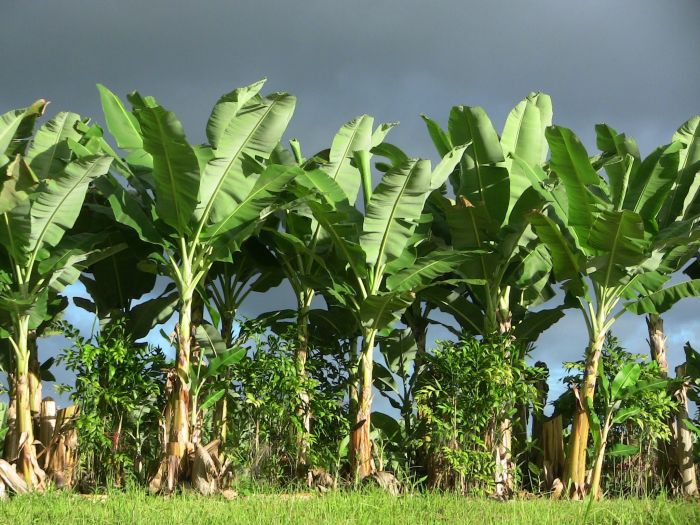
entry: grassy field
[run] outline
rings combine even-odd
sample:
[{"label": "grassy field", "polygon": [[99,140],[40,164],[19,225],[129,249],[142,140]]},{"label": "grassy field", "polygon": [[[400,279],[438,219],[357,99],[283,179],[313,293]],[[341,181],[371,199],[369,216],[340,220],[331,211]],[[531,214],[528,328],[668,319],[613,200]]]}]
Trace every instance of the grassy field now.
[{"label": "grassy field", "polygon": [[584,522],[587,504],[578,502],[539,500],[501,502],[469,499],[446,495],[415,495],[396,498],[379,493],[360,494],[339,492],[328,495],[250,495],[231,500],[190,496],[156,497],[140,493],[113,493],[103,497],[90,497],[58,493],[19,497],[0,503],[0,523],[10,525],[39,524],[105,524],[109,523],[140,524],[283,524],[418,524],[441,523],[507,524],[554,523],[568,525],[588,523],[611,524],[700,524],[700,503],[659,500],[612,500],[594,504]]}]

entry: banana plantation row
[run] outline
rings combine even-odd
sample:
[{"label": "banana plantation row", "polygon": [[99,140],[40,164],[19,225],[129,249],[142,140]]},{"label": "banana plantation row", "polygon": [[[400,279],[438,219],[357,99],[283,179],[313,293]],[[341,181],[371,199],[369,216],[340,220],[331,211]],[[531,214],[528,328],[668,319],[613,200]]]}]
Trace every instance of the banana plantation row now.
[{"label": "banana plantation row", "polygon": [[[634,140],[604,124],[596,127],[597,154],[591,155],[571,130],[553,124],[550,97],[533,92],[511,111],[500,134],[481,107],[454,106],[445,128],[423,116],[440,162],[412,158],[386,139],[393,126],[364,115],[342,125],[328,149],[306,158],[298,141],[281,144],[296,105],[294,96],[284,93],[261,96],[262,81],[221,96],[206,125],[206,144],[189,144],[179,119],[150,96],[128,94],[130,109],[110,90],[98,85],[107,130],[75,113],[60,112],[39,126],[46,101],[0,116],[0,262],[0,333],[10,396],[0,481],[15,491],[42,489],[48,482],[110,484],[138,481],[164,493],[190,482],[206,493],[222,488],[231,476],[270,474],[330,486],[341,480],[375,479],[381,484],[400,482],[508,497],[518,490],[599,496],[602,482],[621,495],[651,490],[697,494],[693,446],[698,429],[688,411],[688,397],[698,399],[700,357],[687,345],[687,363],[670,379],[661,315],[679,300],[700,293],[698,254],[700,206],[700,116],[689,119],[665,144],[642,158]],[[42,380],[51,380],[52,359],[39,363],[36,340],[58,330],[73,341],[60,358],[76,375],[72,432],[78,439],[77,473],[58,472],[56,446],[70,453],[62,423],[42,439]],[[554,402],[554,416],[545,417],[547,365],[528,366],[525,359],[539,335],[562,317],[566,309],[580,309],[589,342],[566,341],[586,349],[581,362],[568,364],[567,392]],[[646,315],[652,360],[623,351],[610,331],[624,313]],[[96,316],[95,332],[87,339],[59,319],[68,302],[61,292],[80,279],[89,295],[72,300]],[[135,343],[176,313],[174,363],[147,343]],[[250,294],[267,292],[270,314],[244,320],[239,309]],[[297,300],[295,310],[275,310],[275,293],[285,280]],[[439,324],[456,339],[428,346],[428,327]],[[393,408],[393,416],[376,409],[378,394]],[[557,349],[551,349],[552,366],[559,366]]]}]

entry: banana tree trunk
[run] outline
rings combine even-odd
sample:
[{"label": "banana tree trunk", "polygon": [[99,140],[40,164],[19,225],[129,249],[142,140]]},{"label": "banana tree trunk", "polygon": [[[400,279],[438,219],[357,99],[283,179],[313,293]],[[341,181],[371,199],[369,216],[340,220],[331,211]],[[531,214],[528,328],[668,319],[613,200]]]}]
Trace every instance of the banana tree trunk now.
[{"label": "banana tree trunk", "polygon": [[16,373],[15,378],[16,414],[15,431],[12,436],[16,440],[12,447],[19,455],[18,459],[19,469],[23,475],[28,486],[33,488],[35,476],[34,467],[37,463],[34,442],[34,428],[31,410],[30,375],[29,369],[30,351],[28,345],[29,327],[29,316],[20,316],[15,322],[14,330],[15,356]]},{"label": "banana tree trunk", "polygon": [[168,460],[168,467],[167,488],[170,493],[173,489],[184,468],[184,461],[190,440],[190,422],[189,418],[190,396],[190,384],[189,380],[190,362],[191,334],[192,295],[182,297],[182,303],[179,314],[179,321],[177,329],[177,336],[176,374],[175,383],[172,393],[171,405],[173,409],[169,440],[166,449],[166,453]]},{"label": "banana tree trunk", "polygon": [[[659,314],[649,314],[646,318],[646,322],[648,330],[648,341],[650,348],[650,353],[652,358],[656,362],[663,377],[668,377],[667,347],[663,321]],[[657,453],[657,460],[656,465],[658,470],[658,474],[666,488],[671,491],[675,476],[674,471],[674,466],[675,454],[673,441],[667,443],[659,440],[656,445]],[[671,435],[675,435],[675,418],[671,417],[667,422]]]},{"label": "banana tree trunk", "polygon": [[657,314],[649,314],[646,318],[646,323],[648,328],[648,332],[651,357],[656,361],[662,374],[666,377],[668,372],[666,337],[664,331],[663,319]]},{"label": "banana tree trunk", "polygon": [[[314,294],[313,290],[306,290],[298,299],[297,338],[298,336],[295,359],[297,379],[303,386],[306,382],[306,363],[308,358],[309,344],[309,314],[310,304]],[[299,402],[297,410],[297,416],[301,422],[297,437],[297,455],[298,466],[302,472],[307,466],[308,462],[309,442],[311,431],[311,421],[310,398],[309,393],[304,385],[299,392]]]},{"label": "banana tree trunk", "polygon": [[574,499],[581,499],[585,494],[586,460],[587,446],[590,428],[588,418],[587,399],[593,400],[596,383],[598,366],[605,338],[605,333],[593,333],[586,354],[585,370],[582,389],[580,393],[580,398],[576,402],[571,435],[569,441],[565,469],[565,484],[571,483],[571,494]]},{"label": "banana tree trunk", "polygon": [[[495,496],[502,498],[508,498],[513,493],[513,472],[514,468],[512,460],[512,421],[506,417],[500,417],[495,426],[497,439],[494,446],[495,469],[494,479],[495,483]],[[506,287],[498,298],[496,316],[497,327],[499,335],[506,336],[511,332],[512,324],[512,314],[509,307],[509,300],[510,288]],[[504,349],[508,353],[509,342]]]},{"label": "banana tree trunk", "polygon": [[[676,458],[681,480],[681,493],[685,496],[690,497],[694,497],[699,494],[694,460],[692,432],[685,422],[689,419],[688,410],[688,406],[687,385],[684,384],[676,394],[680,404],[676,417],[675,447]],[[676,377],[683,377],[685,374],[685,365],[676,367]]]},{"label": "banana tree trunk", "polygon": [[372,459],[372,445],[370,435],[370,423],[373,395],[373,358],[376,329],[363,330],[362,348],[359,366],[359,389],[355,421],[351,430],[350,445],[350,457],[352,472],[356,479],[362,479],[372,474],[374,470]]}]

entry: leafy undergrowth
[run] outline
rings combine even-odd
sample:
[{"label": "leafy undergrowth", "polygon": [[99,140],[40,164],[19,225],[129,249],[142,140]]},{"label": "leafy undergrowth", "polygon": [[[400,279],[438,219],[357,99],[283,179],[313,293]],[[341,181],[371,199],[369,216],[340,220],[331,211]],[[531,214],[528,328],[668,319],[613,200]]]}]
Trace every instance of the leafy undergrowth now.
[{"label": "leafy undergrowth", "polygon": [[[314,494],[254,494],[230,500],[183,495],[167,498],[151,496],[137,492],[88,497],[62,493],[18,497],[0,504],[0,523],[17,525],[50,523],[95,524],[117,523],[140,524],[252,524],[398,524],[405,525],[410,523],[539,524],[553,523],[570,525],[583,524],[587,505],[581,502],[540,500],[517,500],[504,503],[494,501],[470,499],[449,495],[410,495],[396,498],[380,493],[349,493],[339,492],[322,496]],[[696,502],[657,500],[611,500],[593,504],[584,523],[615,524],[687,524],[700,522],[700,505]]]}]

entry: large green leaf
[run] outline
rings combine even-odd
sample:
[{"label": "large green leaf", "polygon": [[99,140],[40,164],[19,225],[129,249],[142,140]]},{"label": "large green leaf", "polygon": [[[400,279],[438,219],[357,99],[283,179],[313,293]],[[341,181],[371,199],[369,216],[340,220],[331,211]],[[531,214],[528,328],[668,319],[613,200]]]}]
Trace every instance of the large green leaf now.
[{"label": "large green leaf", "polygon": [[367,269],[365,263],[365,254],[359,244],[362,216],[355,208],[350,206],[337,208],[318,201],[310,201],[308,204],[313,213],[314,217],[330,238],[335,249],[343,263],[349,266],[356,277],[361,278],[367,274]]},{"label": "large green leaf", "polygon": [[403,311],[409,306],[412,301],[406,294],[401,295],[392,293],[384,293],[386,294],[371,295],[363,301],[360,307],[360,316],[363,326],[372,329],[381,330],[390,326],[399,319]]},{"label": "large green leaf", "polygon": [[27,108],[19,109],[8,112],[0,116],[0,166],[2,166],[18,153],[23,153],[35,121],[38,116],[42,114],[46,104],[46,100],[40,99]]},{"label": "large green leaf", "polygon": [[143,209],[149,205],[140,201],[143,195],[133,193],[127,189],[117,180],[113,176],[109,175],[97,180],[95,184],[98,189],[109,202],[116,221],[133,229],[143,241],[158,245],[162,244],[162,236],[155,227],[153,221]]},{"label": "large green leaf", "polygon": [[[254,83],[244,87],[235,89],[231,92],[221,97],[217,102],[213,108],[207,123],[206,131],[209,142],[215,150],[221,147],[230,147],[235,136],[231,136],[229,128],[234,120],[248,102],[259,93],[267,79],[263,79]],[[256,97],[259,106],[260,97]],[[252,104],[250,107],[255,108]]]},{"label": "large green leaf", "polygon": [[578,137],[569,129],[557,126],[551,126],[546,131],[546,136],[551,152],[550,167],[563,182],[566,190],[568,202],[567,218],[580,246],[585,249],[585,239],[595,219],[601,200],[590,191],[589,186],[600,186],[603,182],[592,166],[585,148]]},{"label": "large green leaf", "polygon": [[646,314],[650,313],[661,314],[667,311],[671,308],[678,302],[685,298],[700,296],[700,279],[693,279],[670,286],[641,297],[636,301],[625,304],[626,309],[637,314]]},{"label": "large green leaf", "polygon": [[646,243],[644,237],[644,224],[640,215],[627,210],[623,210],[618,212],[606,211],[600,214],[593,224],[590,230],[587,244],[599,252],[599,256],[595,260],[595,268],[592,277],[605,287],[613,286],[629,275],[627,268],[638,264],[646,258]]},{"label": "large green leaf", "polygon": [[434,121],[425,115],[420,115],[426,124],[430,136],[440,156],[446,155],[453,147],[450,139],[447,133]]},{"label": "large green leaf", "polygon": [[558,308],[545,309],[534,312],[527,312],[523,320],[514,327],[514,335],[517,340],[524,343],[536,341],[541,334],[557,322],[564,316],[564,312],[563,308],[557,307]]},{"label": "large green leaf", "polygon": [[628,363],[614,376],[611,386],[611,399],[614,401],[619,399],[624,396],[626,391],[634,386],[637,382],[641,373],[641,366],[637,363]]},{"label": "large green leaf", "polygon": [[180,298],[177,293],[173,292],[147,300],[131,308],[129,313],[127,326],[129,334],[136,340],[143,338],[149,333],[151,329],[159,324],[166,322],[173,314]]},{"label": "large green leaf", "polygon": [[506,217],[510,201],[510,189],[508,172],[498,135],[485,111],[479,107],[456,106],[451,111],[448,127],[452,143],[456,146],[469,144],[460,164],[460,185],[458,193],[473,202],[483,202],[494,220],[500,224]]},{"label": "large green leaf", "polygon": [[247,199],[256,184],[256,174],[261,171],[260,162],[268,159],[279,142],[293,113],[296,102],[295,97],[284,93],[271,95],[265,98],[252,94],[262,86],[253,85],[225,96],[215,106],[207,128],[213,148],[214,158],[207,164],[201,183],[199,195],[200,203],[197,210],[198,219],[214,224],[227,220],[234,209]]},{"label": "large green leaf", "polygon": [[153,174],[155,186],[155,199],[158,216],[180,234],[188,234],[193,213],[197,205],[200,180],[199,162],[193,148],[187,143],[182,125],[174,114],[159,106],[140,109],[135,112],[143,134],[144,148],[153,158]]},{"label": "large green leaf", "polygon": [[696,115],[684,123],[673,136],[673,141],[678,141],[684,146],[679,155],[678,178],[672,188],[662,213],[664,217],[663,223],[667,224],[672,221],[682,218],[687,218],[700,212],[700,178],[698,174],[700,170],[700,115]]},{"label": "large green leaf", "polygon": [[500,232],[497,224],[495,224],[483,203],[480,203],[475,206],[454,206],[447,210],[446,216],[453,246],[457,249],[479,249],[486,250],[491,243],[498,238]]},{"label": "large green leaf", "polygon": [[568,224],[568,200],[564,188],[561,184],[554,186],[542,167],[538,165],[532,165],[515,155],[513,160],[519,167],[522,174],[527,177],[530,183],[530,187],[540,195],[551,207],[554,213],[558,218],[562,224]]},{"label": "large green leaf", "polygon": [[386,173],[372,195],[366,211],[360,243],[366,255],[366,262],[370,265],[385,265],[394,259],[400,257],[420,218],[429,192],[431,175],[430,162],[425,160],[409,160]]},{"label": "large green leaf", "polygon": [[212,377],[216,375],[226,368],[238,363],[244,358],[246,357],[247,349],[234,347],[211,359],[207,368],[207,376]]},{"label": "large green leaf", "polygon": [[112,162],[112,158],[101,156],[93,156],[73,161],[66,167],[65,171],[54,178],[45,179],[36,190],[31,208],[31,222],[30,233],[27,245],[30,251],[35,253],[46,245],[55,246],[60,242],[66,231],[70,229],[78,218],[87,189],[91,181],[107,173]]},{"label": "large green leaf", "polygon": [[613,447],[608,450],[606,454],[613,457],[626,457],[633,456],[637,454],[641,453],[641,448],[639,444],[632,444],[616,443]]},{"label": "large green leaf", "polygon": [[624,208],[638,213],[647,219],[655,219],[665,200],[676,178],[677,173],[681,146],[680,142],[676,142],[668,146],[658,148],[648,156],[630,178],[629,187],[624,203]]},{"label": "large green leaf", "polygon": [[32,191],[35,189],[39,181],[21,156],[17,155],[15,158],[7,167],[4,180],[0,189],[0,214],[6,213],[27,200]]},{"label": "large green leaf", "polygon": [[603,166],[608,176],[612,201],[614,209],[621,209],[625,201],[630,182],[630,176],[638,169],[640,162],[640,154],[635,139],[627,138],[624,134],[620,134],[608,125],[600,124],[595,126],[596,132],[596,145],[604,154]]},{"label": "large green leaf", "polygon": [[101,84],[97,84],[106,124],[110,132],[115,139],[118,147],[127,150],[138,150],[143,149],[143,140],[139,124],[135,116],[127,110],[119,98],[107,88]]},{"label": "large green leaf", "polygon": [[462,145],[449,150],[442,158],[440,162],[434,168],[431,178],[430,189],[433,190],[439,189],[453,172],[455,168],[460,162],[463,155],[466,149],[466,145]]},{"label": "large green leaf", "polygon": [[387,288],[394,293],[398,293],[410,291],[417,291],[427,285],[431,285],[435,280],[441,276],[456,270],[470,255],[466,253],[449,250],[443,251],[433,251],[429,255],[420,258],[411,266],[388,277],[386,283]]},{"label": "large green leaf", "polygon": [[[530,185],[530,180],[522,170],[522,165],[514,162],[516,156],[529,166],[538,166],[546,160],[546,154],[548,146],[545,136],[545,130],[551,123],[551,100],[548,95],[541,93],[531,93],[510,112],[506,120],[500,140],[505,161],[505,165],[509,172],[510,204],[510,209]],[[549,109],[541,112],[540,107]]]},{"label": "large green leaf", "polygon": [[347,195],[339,185],[323,170],[317,169],[310,171],[305,171],[296,178],[297,183],[307,191],[303,192],[308,194],[308,190],[314,191],[317,197],[324,200],[334,207],[336,203],[347,202]]},{"label": "large green leaf", "polygon": [[362,115],[343,125],[333,139],[329,155],[329,163],[322,167],[329,175],[344,191],[350,204],[354,204],[360,187],[360,174],[357,168],[351,164],[355,151],[369,151],[372,146],[372,135],[373,117],[366,115]]},{"label": "large green leaf", "polygon": [[380,337],[379,342],[380,350],[389,369],[394,373],[403,376],[408,375],[417,352],[417,347],[416,342],[409,328],[392,330],[392,333],[385,337]]},{"label": "large green leaf", "polygon": [[534,212],[531,217],[531,221],[539,238],[549,249],[552,259],[554,273],[557,279],[561,281],[570,279],[576,281],[580,280],[580,274],[583,264],[581,254],[567,240],[562,233],[558,225],[547,216],[538,212]]},{"label": "large green leaf", "polygon": [[[278,195],[287,185],[293,179],[303,173],[302,169],[296,166],[270,165],[260,176],[248,194],[235,204],[231,202],[226,214],[220,216],[218,221],[205,230],[203,237],[211,239],[226,233],[234,233],[248,226],[256,224],[272,211],[272,207]],[[240,243],[245,239],[237,238],[235,242]]]},{"label": "large green leaf", "polygon": [[54,178],[60,174],[71,157],[71,151],[68,143],[68,139],[79,141],[80,135],[75,126],[81,121],[78,114],[67,112],[61,112],[40,127],[36,133],[26,153],[26,157],[31,168],[39,179]]}]

